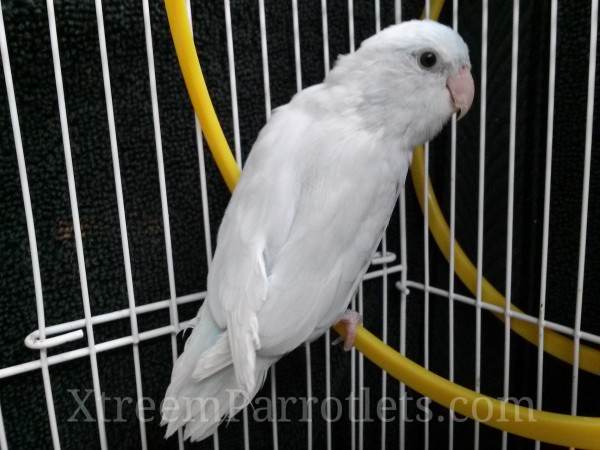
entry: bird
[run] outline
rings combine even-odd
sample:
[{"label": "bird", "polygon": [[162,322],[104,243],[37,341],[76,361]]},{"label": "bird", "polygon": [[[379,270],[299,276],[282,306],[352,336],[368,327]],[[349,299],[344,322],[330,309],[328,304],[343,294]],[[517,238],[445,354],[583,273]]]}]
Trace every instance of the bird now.
[{"label": "bird", "polygon": [[361,317],[347,307],[382,238],[407,175],[414,147],[434,138],[453,115],[464,116],[473,103],[474,87],[468,48],[462,37],[449,27],[430,20],[412,20],[388,27],[365,40],[355,52],[340,56],[323,82],[299,91],[288,103],[275,109],[255,141],[219,227],[216,250],[207,278],[207,292],[181,356],[176,360],[160,411],[167,438],[184,426],[184,438],[197,442],[211,436],[225,418],[231,418],[251,402],[264,382],[269,368],[279,359],[303,343],[320,337],[332,325],[341,320],[347,331],[343,349],[351,349]]}]

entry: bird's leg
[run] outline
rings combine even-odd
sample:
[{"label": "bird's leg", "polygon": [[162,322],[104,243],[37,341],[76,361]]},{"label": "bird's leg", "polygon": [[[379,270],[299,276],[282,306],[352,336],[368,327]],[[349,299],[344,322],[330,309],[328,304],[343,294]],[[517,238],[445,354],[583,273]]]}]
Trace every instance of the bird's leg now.
[{"label": "bird's leg", "polygon": [[346,334],[345,338],[340,337],[335,340],[332,345],[335,345],[343,341],[344,345],[343,347],[345,351],[349,351],[353,347],[356,334],[356,329],[359,324],[362,324],[362,316],[355,311],[348,310],[341,315],[337,322],[341,322],[344,326],[346,330]]}]

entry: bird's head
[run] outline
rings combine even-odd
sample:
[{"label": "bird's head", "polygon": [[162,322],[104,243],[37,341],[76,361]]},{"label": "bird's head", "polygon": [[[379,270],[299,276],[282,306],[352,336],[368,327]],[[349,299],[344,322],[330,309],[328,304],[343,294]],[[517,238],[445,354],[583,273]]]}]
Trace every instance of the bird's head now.
[{"label": "bird's head", "polygon": [[327,79],[327,83],[343,85],[353,90],[357,99],[354,106],[369,125],[384,127],[387,132],[409,135],[409,144],[415,145],[431,139],[456,111],[459,118],[463,117],[471,106],[474,95],[474,83],[470,71],[471,65],[467,46],[461,37],[449,27],[430,20],[413,20],[389,27],[364,41],[355,53],[341,57]]}]

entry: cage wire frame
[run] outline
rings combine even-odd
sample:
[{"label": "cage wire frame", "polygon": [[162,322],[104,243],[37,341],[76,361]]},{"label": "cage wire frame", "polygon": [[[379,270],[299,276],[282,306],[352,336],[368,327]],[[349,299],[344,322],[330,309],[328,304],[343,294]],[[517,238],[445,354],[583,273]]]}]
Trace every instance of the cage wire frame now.
[{"label": "cage wire frame", "polygon": [[[139,306],[135,302],[113,106],[101,0],[95,0],[96,16],[122,247],[129,308],[92,316],[89,296],[65,101],[53,1],[47,0],[48,22],[71,209],[82,295],[84,318],[49,326],[45,323],[43,294],[33,213],[1,4],[0,0],[0,47],[24,206],[32,265],[38,328],[25,338],[25,346],[40,352],[37,360],[0,368],[0,380],[41,369],[52,444],[55,449],[60,448],[49,367],[79,358],[90,357],[100,449],[108,449],[96,354],[131,345],[133,354],[137,397],[143,397],[138,343],[170,335],[173,362],[177,356],[176,335],[188,322],[179,323],[178,306],[204,300],[206,291],[177,297],[175,282],[168,206],[148,0],[142,0],[146,48],[161,202],[170,296],[166,299]],[[545,320],[546,283],[548,272],[548,250],[554,114],[554,93],[556,68],[557,0],[551,0],[550,38],[542,249],[538,317],[510,310],[512,263],[512,249],[516,120],[519,0],[513,0],[509,138],[509,161],[506,262],[506,305],[503,309],[482,300],[482,275],[486,121],[488,0],[482,0],[482,59],[480,123],[477,236],[477,292],[475,298],[455,293],[455,262],[454,245],[450,246],[448,291],[431,285],[429,274],[429,223],[428,208],[424,208],[423,226],[425,273],[424,283],[408,280],[405,189],[401,189],[399,200],[400,228],[400,262],[388,249],[385,235],[372,263],[376,268],[365,275],[352,302],[352,307],[363,311],[363,282],[380,279],[383,287],[382,340],[388,342],[388,276],[399,273],[401,279],[397,286],[400,293],[400,354],[406,354],[406,308],[409,289],[417,289],[424,293],[423,310],[424,368],[429,366],[429,304],[431,296],[447,299],[449,308],[448,361],[450,382],[454,380],[454,301],[474,306],[476,311],[475,374],[475,390],[480,391],[481,351],[481,310],[504,314],[504,349],[503,398],[509,397],[510,320],[516,318],[537,324],[540,343],[538,348],[536,408],[541,409],[544,376],[543,353],[544,332],[549,329],[574,337],[573,374],[571,388],[571,414],[577,414],[578,374],[578,356],[581,340],[600,345],[600,335],[581,330],[594,104],[598,14],[598,0],[591,0],[591,16],[581,217],[575,322],[572,327]],[[352,399],[358,394],[358,409],[352,401],[351,420],[351,449],[364,449],[364,428],[361,419],[364,406],[364,356],[352,348],[350,370]],[[230,0],[224,0],[225,18],[235,155],[238,166],[242,166],[234,50]],[[212,257],[212,251],[204,151],[199,121],[196,116],[195,124],[204,232],[208,262]],[[271,108],[271,98],[264,0],[258,0],[265,109],[268,118]],[[455,243],[456,207],[456,118],[451,121],[450,173],[450,242]],[[94,325],[130,318],[131,335],[98,343],[94,340]],[[137,316],[164,309],[169,311],[170,325],[139,333]],[[297,0],[292,0],[296,88],[302,90],[300,39]],[[327,73],[330,67],[328,33],[327,0],[321,0],[324,68]],[[84,337],[84,327],[88,346],[49,356],[46,349]],[[400,382],[400,448],[405,449],[406,386]],[[325,381],[326,397],[331,395],[330,331],[325,338]],[[354,16],[354,0],[348,0],[348,23],[349,51],[355,51]],[[310,345],[305,344],[307,396],[312,398],[311,358]],[[148,448],[143,411],[138,405],[139,429],[142,449]],[[9,449],[0,400],[0,450]],[[243,410],[244,449],[251,449],[247,413]],[[454,448],[454,414],[449,410],[448,449]],[[279,449],[277,420],[271,422],[273,449]],[[373,0],[377,32],[381,27],[380,0]],[[402,1],[394,0],[394,22],[402,21]],[[458,0],[452,1],[452,27],[458,29]],[[276,397],[276,366],[271,369],[270,395]],[[326,448],[332,449],[331,421],[326,422]],[[307,447],[312,450],[312,420],[307,421]],[[386,422],[381,421],[381,448],[386,449]],[[479,423],[475,422],[473,447],[479,449]],[[424,449],[429,448],[429,430],[426,422],[424,429]],[[381,372],[382,398],[386,392],[386,371]],[[507,449],[507,432],[502,433],[502,448]],[[428,149],[426,145],[424,171],[428,172]],[[425,15],[429,17],[431,4],[426,0]],[[178,435],[179,449],[184,448],[181,431]],[[215,449],[219,447],[218,433],[212,442]],[[428,194],[428,184],[424,182],[424,199]],[[309,419],[313,413],[309,403]],[[187,0],[188,14],[192,8]]]}]

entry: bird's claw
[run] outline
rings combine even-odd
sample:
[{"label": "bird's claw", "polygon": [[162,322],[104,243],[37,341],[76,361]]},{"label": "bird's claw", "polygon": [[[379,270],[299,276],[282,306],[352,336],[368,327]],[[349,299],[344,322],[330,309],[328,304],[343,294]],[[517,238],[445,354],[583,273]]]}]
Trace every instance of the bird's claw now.
[{"label": "bird's claw", "polygon": [[344,343],[343,347],[345,351],[350,351],[354,344],[355,339],[356,335],[356,329],[358,325],[362,324],[362,316],[355,311],[347,310],[338,320],[338,322],[343,324],[346,330],[346,334],[345,337],[340,336],[333,341],[331,345],[336,345],[342,342]]}]

